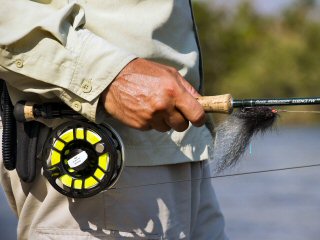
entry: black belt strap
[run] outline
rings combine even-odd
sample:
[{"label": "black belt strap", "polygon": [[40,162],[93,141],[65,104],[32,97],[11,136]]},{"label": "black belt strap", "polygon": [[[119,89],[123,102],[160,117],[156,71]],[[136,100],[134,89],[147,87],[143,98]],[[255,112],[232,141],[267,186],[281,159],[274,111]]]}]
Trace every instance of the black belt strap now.
[{"label": "black belt strap", "polygon": [[43,124],[39,122],[33,121],[31,122],[25,122],[23,123],[17,122],[17,148],[16,169],[18,174],[21,180],[25,182],[32,182],[36,175],[36,162],[37,154],[38,136]]},{"label": "black belt strap", "polygon": [[1,108],[1,114],[3,126],[2,147],[3,162],[6,169],[9,170],[16,170],[21,180],[25,182],[32,182],[36,175],[36,164],[37,154],[39,150],[39,145],[43,146],[43,143],[39,143],[39,134],[41,129],[48,128],[43,124],[37,121],[27,122],[17,122],[13,114],[13,106],[4,80],[0,80]]}]

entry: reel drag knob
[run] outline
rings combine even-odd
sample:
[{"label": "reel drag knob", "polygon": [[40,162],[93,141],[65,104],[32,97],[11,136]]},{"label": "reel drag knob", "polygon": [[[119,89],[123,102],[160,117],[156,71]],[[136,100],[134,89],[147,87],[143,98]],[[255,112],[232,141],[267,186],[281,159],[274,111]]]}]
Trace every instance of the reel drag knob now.
[{"label": "reel drag knob", "polygon": [[90,197],[104,190],[111,188],[118,179],[123,168],[124,154],[123,144],[115,131],[109,125],[97,125],[92,123],[77,121],[72,121],[59,126],[52,132],[45,145],[42,164],[43,164],[44,174],[52,186],[61,193],[69,197],[78,198]]}]

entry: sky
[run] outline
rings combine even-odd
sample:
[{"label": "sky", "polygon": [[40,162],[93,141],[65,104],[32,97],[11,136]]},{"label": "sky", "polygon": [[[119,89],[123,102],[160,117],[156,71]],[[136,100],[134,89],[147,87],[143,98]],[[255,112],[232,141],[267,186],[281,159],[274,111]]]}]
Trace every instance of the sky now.
[{"label": "sky", "polygon": [[271,14],[275,12],[277,12],[284,7],[293,3],[294,2],[296,1],[292,0],[274,0],[270,1],[266,0],[254,0],[254,4],[258,10],[262,12]]},{"label": "sky", "polygon": [[[287,6],[297,1],[295,0],[252,0],[253,3],[259,12],[266,14],[272,14],[277,13],[282,9]],[[243,1],[244,0],[214,0],[215,4],[221,5],[224,6],[231,7]]]}]

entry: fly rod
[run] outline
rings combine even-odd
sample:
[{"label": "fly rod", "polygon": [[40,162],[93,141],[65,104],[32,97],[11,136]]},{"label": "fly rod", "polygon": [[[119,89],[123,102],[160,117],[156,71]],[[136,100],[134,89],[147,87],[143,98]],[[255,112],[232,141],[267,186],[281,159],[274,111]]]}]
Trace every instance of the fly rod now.
[{"label": "fly rod", "polygon": [[265,99],[245,99],[239,100],[233,99],[230,94],[223,94],[225,95],[209,96],[204,96],[197,99],[202,106],[206,112],[225,113],[231,113],[234,108],[259,107],[276,106],[285,106],[308,105],[320,105],[320,97],[308,98],[287,98]]}]

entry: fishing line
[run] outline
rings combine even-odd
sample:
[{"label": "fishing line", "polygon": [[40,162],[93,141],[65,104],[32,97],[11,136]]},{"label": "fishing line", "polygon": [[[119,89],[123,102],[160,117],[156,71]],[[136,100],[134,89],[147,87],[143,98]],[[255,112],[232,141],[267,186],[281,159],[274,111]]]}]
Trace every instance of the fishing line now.
[{"label": "fishing line", "polygon": [[320,111],[311,111],[303,110],[305,111],[301,110],[294,110],[278,109],[273,109],[278,113],[306,113],[310,114],[308,113],[316,114],[320,114]]},{"label": "fishing line", "polygon": [[[254,107],[245,107],[236,112],[234,112],[221,124],[215,129],[215,134],[216,140],[214,144],[214,151],[215,153],[213,158],[217,165],[217,173],[221,172],[227,168],[235,166],[238,160],[246,148],[249,144],[251,137],[259,132],[263,133],[272,126],[279,112],[291,111],[289,110],[277,109],[266,107],[256,106]],[[204,180],[214,179],[248,175],[264,173],[308,168],[315,167],[320,167],[320,163],[316,164],[288,167],[281,168],[244,172],[211,176],[202,178],[184,179],[173,181],[167,181],[155,183],[149,183],[140,185],[115,187],[115,189],[126,189],[159,185],[166,184],[172,184],[184,182]],[[240,104],[248,103],[252,104],[251,100],[246,101]],[[283,103],[281,99],[279,105]],[[260,103],[257,99],[256,103]]]},{"label": "fishing line", "polygon": [[[113,187],[119,178],[124,165],[125,151],[121,138],[112,127],[106,124],[97,124],[90,122],[81,115],[62,103],[32,103],[25,101],[19,101],[10,112],[20,124],[25,124],[29,121],[35,121],[39,118],[46,119],[65,118],[67,122],[56,127],[49,135],[44,146],[41,163],[44,175],[53,187],[66,196],[77,198],[90,197],[102,191]],[[195,179],[184,179],[176,181],[167,181],[156,183],[147,183],[137,186],[126,186],[118,188],[130,188],[198,180],[219,178],[293,169],[311,167],[305,166],[249,172],[222,175],[225,169],[234,167],[250,143],[251,138],[258,133],[264,133],[271,129],[278,116],[277,111],[273,109],[274,106],[311,105],[320,105],[320,97],[308,98],[264,99],[233,99],[230,94],[216,96],[208,96],[196,98],[206,112],[229,113],[228,118],[216,127],[207,126],[213,137],[212,161],[216,162],[216,168],[210,177]],[[35,158],[31,158],[33,162]]]},{"label": "fishing line", "polygon": [[138,185],[134,186],[127,186],[115,187],[108,190],[112,190],[125,189],[137,188],[141,187],[154,186],[168,184],[173,184],[177,183],[188,182],[204,180],[208,180],[220,178],[234,177],[239,176],[250,175],[264,173],[274,172],[287,171],[292,170],[309,168],[316,167],[320,167],[320,162],[319,164],[315,164],[298,166],[281,168],[272,169],[255,171],[245,172],[230,174],[221,175],[205,177],[201,178],[184,179],[173,181],[168,181],[155,183]]}]

